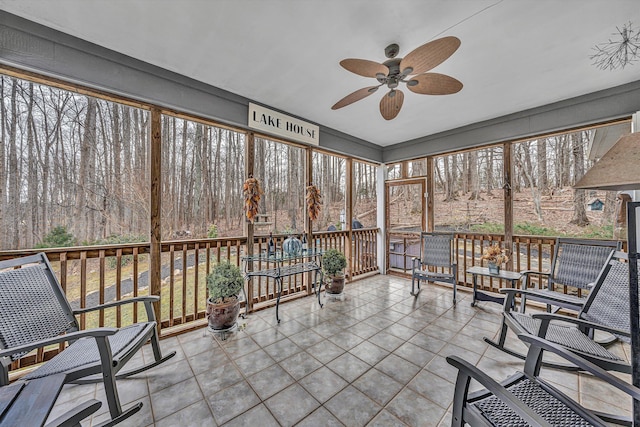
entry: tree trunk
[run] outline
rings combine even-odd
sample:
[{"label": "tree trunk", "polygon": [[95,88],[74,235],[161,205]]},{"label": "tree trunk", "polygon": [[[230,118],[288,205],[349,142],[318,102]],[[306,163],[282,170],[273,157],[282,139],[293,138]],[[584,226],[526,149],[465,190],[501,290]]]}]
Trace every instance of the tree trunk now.
[{"label": "tree trunk", "polygon": [[468,175],[469,177],[469,187],[471,194],[468,200],[478,200],[479,198],[480,189],[478,165],[478,150],[474,150],[468,153],[469,157]]},{"label": "tree trunk", "polygon": [[[570,135],[572,153],[574,162],[574,182],[577,182],[584,174],[584,145],[581,133],[574,133]],[[589,225],[589,221],[586,212],[586,191],[581,189],[576,189],[574,192],[574,208],[573,217],[570,223],[583,227]]]},{"label": "tree trunk", "polygon": [[91,166],[91,156],[92,147],[95,142],[96,102],[95,98],[87,97],[87,107],[83,126],[84,132],[80,142],[80,146],[79,173],[76,188],[75,208],[74,219],[74,233],[76,238],[87,239],[89,228],[89,213],[87,207],[87,198],[86,194],[89,190],[88,182]]},{"label": "tree trunk", "polygon": [[549,195],[549,187],[547,173],[547,138],[542,138],[537,140],[537,163],[538,171],[537,169],[538,181],[538,189],[541,194],[545,195]]},{"label": "tree trunk", "polygon": [[34,235],[38,229],[37,222],[39,205],[38,200],[38,178],[35,146],[38,144],[37,139],[37,129],[34,120],[33,112],[34,98],[33,84],[31,81],[28,86],[27,115],[27,197],[27,201],[24,214],[24,219],[26,227],[25,231],[24,246],[30,248],[34,246]]},{"label": "tree trunk", "polygon": [[[5,213],[7,209],[6,198],[7,170],[5,157],[6,143],[6,138],[5,123],[8,123],[5,104],[3,101],[0,105],[0,235],[8,236],[5,226]],[[6,79],[5,76],[0,75],[0,99],[4,100],[5,84]],[[0,249],[9,249],[8,240],[10,239],[2,239],[0,242]]]},{"label": "tree trunk", "polygon": [[[16,219],[21,217],[21,210],[19,204],[19,180],[18,159],[16,135],[18,115],[17,112],[17,89],[18,83],[16,79],[12,79],[11,98],[10,104],[11,108],[11,121],[9,125],[9,156],[8,163],[8,207],[7,211],[14,215],[12,217]],[[11,248],[20,248],[20,227],[14,226],[7,229],[9,238],[6,240],[10,242]],[[13,222],[9,217],[9,223]]]},{"label": "tree trunk", "polygon": [[112,124],[112,135],[113,145],[112,149],[113,155],[113,175],[112,184],[114,193],[116,216],[116,231],[120,236],[124,230],[123,224],[124,214],[124,206],[122,182],[122,146],[120,132],[120,106],[114,102],[112,110],[113,117]]}]

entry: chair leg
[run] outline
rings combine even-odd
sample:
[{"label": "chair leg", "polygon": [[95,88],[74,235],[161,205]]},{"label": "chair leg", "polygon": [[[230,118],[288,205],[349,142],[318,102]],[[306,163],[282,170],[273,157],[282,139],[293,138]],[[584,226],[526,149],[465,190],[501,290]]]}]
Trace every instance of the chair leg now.
[{"label": "chair leg", "polygon": [[464,405],[468,394],[468,390],[470,379],[471,378],[467,376],[463,376],[459,374],[456,380],[454,391],[454,395],[452,409],[452,418],[451,427],[462,427],[466,424],[463,419],[463,415]]},{"label": "chair leg", "polygon": [[[412,296],[417,297],[420,292],[420,280],[422,279],[417,279],[414,277],[416,276],[412,276],[412,287],[411,294]],[[415,292],[415,283],[417,281],[417,292]]]},{"label": "chair leg", "polygon": [[139,368],[117,374],[116,378],[119,379],[125,378],[142,372],[161,364],[173,357],[176,353],[176,351],[172,351],[163,357],[160,347],[159,342],[158,336],[155,331],[150,340],[152,349],[154,356],[154,361]]},{"label": "chair leg", "polygon": [[499,337],[497,342],[494,341],[487,337],[483,337],[484,341],[494,347],[508,354],[523,360],[525,360],[526,356],[522,354],[516,352],[505,347],[505,343],[508,331],[508,326],[503,319],[502,323]]}]

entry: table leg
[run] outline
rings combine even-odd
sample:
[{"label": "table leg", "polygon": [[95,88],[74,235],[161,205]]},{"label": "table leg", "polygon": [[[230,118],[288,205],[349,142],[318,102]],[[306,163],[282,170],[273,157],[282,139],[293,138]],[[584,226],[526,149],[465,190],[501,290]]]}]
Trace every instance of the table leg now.
[{"label": "table leg", "polygon": [[[245,304],[245,311],[244,315],[241,315],[243,319],[246,319],[248,317],[249,303],[245,289],[245,288],[243,285],[242,290],[244,296]],[[248,281],[250,281],[253,279],[249,278]]]},{"label": "table leg", "polygon": [[282,289],[282,278],[278,276],[275,280],[278,287],[278,296],[276,302],[276,317],[278,325],[280,323],[279,312],[279,305]]},{"label": "table leg", "polygon": [[471,306],[474,307],[476,303],[477,291],[477,274],[472,274],[473,290],[473,294],[472,299]]},{"label": "table leg", "polygon": [[[317,299],[318,297],[318,303],[321,308],[324,306],[321,302],[321,289],[324,277],[323,278],[323,274],[321,270],[317,270],[315,271],[314,282],[314,286],[316,289]],[[320,281],[318,281],[318,274],[320,277]],[[318,284],[316,288],[316,284],[316,283]]]}]

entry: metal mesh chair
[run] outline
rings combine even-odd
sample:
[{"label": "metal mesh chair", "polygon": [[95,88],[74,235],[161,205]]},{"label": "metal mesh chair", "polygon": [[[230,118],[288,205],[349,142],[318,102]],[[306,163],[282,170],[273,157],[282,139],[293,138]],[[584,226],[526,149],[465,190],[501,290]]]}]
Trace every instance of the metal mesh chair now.
[{"label": "metal mesh chair", "polygon": [[[70,346],[20,380],[27,381],[61,373],[65,374],[65,383],[78,383],[103,381],[111,417],[110,425],[123,420],[139,410],[142,404],[138,404],[122,412],[115,379],[136,374],[159,364],[174,356],[174,352],[162,357],[160,349],[152,303],[160,299],[156,296],[139,297],[107,303],[96,307],[72,310],[44,252],[39,254],[0,262],[0,386],[8,384],[9,365],[34,349],[57,343],[69,342]],[[136,302],[144,302],[148,321],[121,328],[101,328],[81,330],[75,315]],[[128,360],[150,339],[155,361],[142,367],[123,373],[118,373]]]},{"label": "metal mesh chair", "polygon": [[[471,364],[456,356],[450,356],[445,359],[458,370],[452,410],[452,426],[461,427],[465,425],[494,427],[563,426],[607,426],[606,422],[625,425],[630,421],[619,416],[592,411],[585,408],[540,377],[541,364],[543,351],[548,351],[560,356],[569,362],[605,381],[608,385],[621,391],[636,399],[640,396],[640,390],[592,363],[568,351],[560,346],[533,335],[524,334],[517,336],[530,346],[523,372],[518,372],[499,383]],[[469,394],[470,379],[478,381],[485,389]]]},{"label": "metal mesh chair", "polygon": [[[594,340],[594,331],[603,331],[611,334],[629,343],[630,337],[630,319],[628,298],[629,294],[629,267],[626,254],[622,252],[612,252],[601,271],[594,286],[577,318],[548,313],[532,314],[518,312],[511,309],[516,294],[528,294],[528,290],[501,289],[501,292],[507,294],[504,305],[502,328],[497,343],[485,337],[485,341],[498,348],[517,357],[524,358],[524,356],[504,347],[508,328],[512,329],[516,334],[527,333],[537,335],[566,348],[606,370],[613,370],[627,373],[631,373],[631,366],[623,359],[606,349],[604,345]],[[564,368],[570,367],[559,365]]]},{"label": "metal mesh chair", "polygon": [[421,235],[421,251],[420,258],[412,258],[412,286],[411,295],[417,297],[420,291],[420,282],[423,280],[450,283],[453,285],[453,302],[456,303],[456,294],[457,278],[458,274],[454,256],[454,235],[451,233],[441,233],[423,232]]},{"label": "metal mesh chair", "polygon": [[[589,239],[557,238],[550,271],[546,272],[531,270],[521,271],[523,287],[535,291],[523,296],[524,300],[528,299],[546,303],[548,312],[552,310],[552,305],[547,303],[549,298],[553,298],[556,309],[563,308],[575,311],[580,311],[587,298],[572,290],[569,294],[555,289],[561,286],[566,286],[575,290],[589,290],[595,281],[611,252],[620,249],[620,242]],[[547,288],[536,290],[530,287],[530,278],[533,274],[547,279]]]}]

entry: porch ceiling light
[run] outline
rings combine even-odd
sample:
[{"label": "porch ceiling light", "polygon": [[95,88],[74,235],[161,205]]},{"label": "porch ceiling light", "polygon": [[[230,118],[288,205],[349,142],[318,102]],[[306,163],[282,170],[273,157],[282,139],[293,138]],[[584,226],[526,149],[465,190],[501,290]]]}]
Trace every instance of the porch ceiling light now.
[{"label": "porch ceiling light", "polygon": [[597,44],[593,49],[596,53],[590,56],[594,65],[601,69],[606,70],[606,69],[613,70],[617,68],[623,68],[627,65],[637,61],[640,56],[640,30],[632,28],[632,23],[630,22],[621,28],[615,28],[619,33],[613,33],[613,38],[609,38],[608,42]]}]

